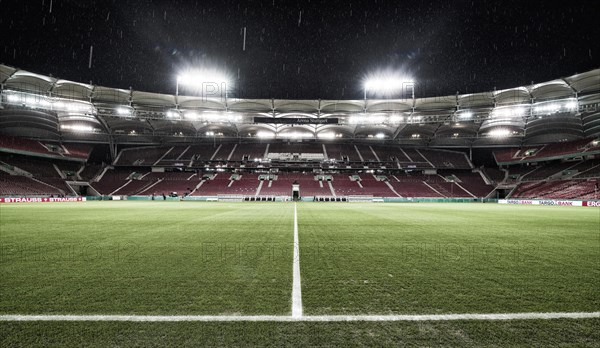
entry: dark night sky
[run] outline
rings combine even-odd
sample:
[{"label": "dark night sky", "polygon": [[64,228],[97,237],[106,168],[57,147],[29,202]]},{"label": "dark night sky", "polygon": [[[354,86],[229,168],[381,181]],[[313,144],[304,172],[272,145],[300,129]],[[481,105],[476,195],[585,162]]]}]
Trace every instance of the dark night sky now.
[{"label": "dark night sky", "polygon": [[[35,72],[71,80],[113,87],[174,94],[176,73],[185,66],[200,64],[217,65],[237,78],[235,96],[249,98],[330,99],[362,99],[362,80],[365,74],[382,68],[406,71],[418,81],[417,96],[428,96],[485,91],[544,81],[600,67],[600,33],[598,1],[431,1],[322,1],[299,2],[276,0],[246,2],[206,1],[130,1],[0,0],[0,62]],[[242,27],[247,27],[246,51],[243,51]],[[88,67],[90,46],[94,46],[92,66]]]}]

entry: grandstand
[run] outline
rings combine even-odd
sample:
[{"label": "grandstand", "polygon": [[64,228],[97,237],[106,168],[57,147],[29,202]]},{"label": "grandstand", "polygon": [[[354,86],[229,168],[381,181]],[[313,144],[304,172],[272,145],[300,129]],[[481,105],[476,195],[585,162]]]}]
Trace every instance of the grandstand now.
[{"label": "grandstand", "polygon": [[[578,199],[590,196],[600,172],[596,156],[600,156],[599,133],[596,123],[600,116],[600,71],[596,70],[539,84],[485,93],[405,100],[385,100],[345,101],[210,99],[117,90],[61,80],[61,95],[39,92],[51,89],[59,82],[53,78],[1,65],[0,146],[4,193],[14,196],[58,195],[142,196],[173,194],[183,197],[291,197],[293,183],[299,183],[301,198],[321,197],[462,198],[473,199],[513,197]],[[253,117],[265,115],[274,118],[306,118],[302,125],[255,123]],[[486,149],[495,162],[494,166],[473,161],[471,154],[474,149]],[[309,122],[313,118],[328,118],[335,109],[336,123],[323,125]],[[31,182],[32,189],[18,189]]]}]

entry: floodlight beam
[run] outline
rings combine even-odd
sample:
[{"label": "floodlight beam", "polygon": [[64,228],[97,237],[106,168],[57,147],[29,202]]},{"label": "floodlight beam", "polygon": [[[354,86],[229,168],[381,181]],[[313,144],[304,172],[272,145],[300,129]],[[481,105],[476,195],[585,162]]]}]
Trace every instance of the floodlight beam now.
[{"label": "floodlight beam", "polygon": [[367,91],[381,92],[387,94],[392,93],[398,90],[402,90],[405,85],[410,86],[411,90],[411,96],[413,100],[415,97],[414,82],[412,79],[408,79],[391,76],[381,77],[370,78],[366,80],[363,84],[364,96],[364,100],[367,101]]}]

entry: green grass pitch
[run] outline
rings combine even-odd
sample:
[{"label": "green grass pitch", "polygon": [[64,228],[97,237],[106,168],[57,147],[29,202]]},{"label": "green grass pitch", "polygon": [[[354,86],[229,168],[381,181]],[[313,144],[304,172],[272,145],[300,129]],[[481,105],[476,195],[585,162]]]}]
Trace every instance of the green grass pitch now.
[{"label": "green grass pitch", "polygon": [[[107,314],[290,315],[291,310],[293,238],[293,203],[108,202],[47,204],[8,204],[0,206],[0,314]],[[297,203],[304,315],[375,314],[513,313],[518,312],[591,312],[600,310],[600,211],[596,208],[516,206],[489,204],[423,204]],[[600,339],[598,319],[558,320],[357,323],[130,323],[0,322],[0,346],[106,346],[146,346],[170,344],[174,346],[220,345],[462,345],[559,345],[598,346]]]}]

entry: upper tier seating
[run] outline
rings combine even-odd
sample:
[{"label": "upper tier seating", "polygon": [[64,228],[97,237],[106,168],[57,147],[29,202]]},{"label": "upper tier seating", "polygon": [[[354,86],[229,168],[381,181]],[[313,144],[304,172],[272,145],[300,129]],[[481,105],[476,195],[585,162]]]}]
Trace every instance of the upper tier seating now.
[{"label": "upper tier seating", "polygon": [[378,162],[378,161],[370,146],[364,145],[355,145],[358,150],[364,162]]},{"label": "upper tier seating", "polygon": [[353,145],[347,144],[325,144],[326,149],[328,158],[332,160],[342,161],[346,157],[350,162],[357,161],[361,161],[356,150]]},{"label": "upper tier seating", "polygon": [[[600,177],[600,159],[596,159],[592,160],[583,162],[587,164],[583,168],[578,166],[579,172],[575,177],[576,178],[583,178]],[[574,169],[576,168],[571,168]]]},{"label": "upper tier seating", "polygon": [[135,148],[122,150],[120,154],[115,162],[115,165],[140,166],[152,166],[156,162],[164,155],[166,154],[170,147],[146,147],[142,148]]},{"label": "upper tier seating", "polygon": [[101,166],[92,164],[87,164],[89,165],[86,165],[83,171],[79,174],[82,180],[87,181],[91,181],[99,172],[101,168]]},{"label": "upper tier seating", "polygon": [[174,166],[178,166],[182,164],[188,165],[190,160],[189,159],[186,161],[182,159],[187,152],[190,148],[190,146],[181,145],[183,146],[173,146],[171,150],[167,152],[157,164],[158,165],[165,166],[169,165]]},{"label": "upper tier seating", "polygon": [[592,160],[588,160],[579,162],[574,166],[570,168],[569,167],[569,172],[576,173],[575,175],[581,178],[585,176],[588,171],[598,166],[600,166],[600,159],[590,159]]},{"label": "upper tier seating", "polygon": [[59,144],[52,142],[42,142],[34,140],[6,135],[0,135],[0,148],[4,149],[8,152],[13,152],[36,155],[34,154],[58,158],[71,158],[81,160],[87,159],[92,151],[92,146],[87,144]]},{"label": "upper tier seating", "polygon": [[85,144],[63,144],[62,147],[66,150],[63,154],[64,157],[70,157],[74,158],[85,159],[89,158],[93,148],[91,145]]},{"label": "upper tier seating", "polygon": [[[431,168],[444,169],[469,169],[473,166],[463,153],[454,151],[431,149],[402,148],[389,145],[341,144],[306,143],[284,143],[274,142],[268,144],[254,143],[240,144],[232,143],[212,144],[208,143],[191,145],[153,146],[134,148],[122,150],[114,164],[118,166],[139,166],[146,167],[155,166],[203,168],[207,165],[218,166],[225,168],[235,166],[237,162],[245,161],[245,168],[252,168],[270,166],[275,162],[277,167],[306,169],[315,168],[327,169],[332,166],[345,166],[337,168],[370,169],[427,169]],[[271,161],[255,161],[255,159],[267,159]],[[280,156],[269,156],[269,154],[283,154]]]},{"label": "upper tier seating", "polygon": [[516,166],[512,166],[508,168],[508,174],[506,182],[509,183],[514,183],[521,179],[522,177],[531,172],[538,168],[537,167],[531,166],[522,165],[518,165]]},{"label": "upper tier seating", "polygon": [[195,162],[209,161],[215,154],[218,149],[218,145],[212,144],[202,144],[200,145],[192,145],[188,150],[181,158],[187,165],[190,160],[195,159]]},{"label": "upper tier seating", "polygon": [[237,144],[223,144],[218,147],[217,151],[214,155],[214,156],[213,160],[222,161],[227,161],[232,151],[236,145]]},{"label": "upper tier seating", "polygon": [[323,153],[323,149],[321,144],[313,143],[272,143],[269,147],[269,153],[314,153],[321,154]]},{"label": "upper tier seating", "polygon": [[401,150],[404,154],[406,158],[407,157],[409,161],[408,163],[400,163],[402,167],[407,167],[415,166],[421,168],[432,168],[432,166],[421,154],[417,149],[411,148],[404,148]]},{"label": "upper tier seating", "polygon": [[470,169],[471,165],[464,153],[451,151],[439,150],[419,149],[418,152],[431,163],[433,164],[435,168],[443,168],[466,169]]},{"label": "upper tier seating", "polygon": [[482,169],[485,174],[491,180],[495,183],[498,184],[505,180],[504,179],[506,175],[506,172],[502,170],[496,168],[492,168],[486,167]]},{"label": "upper tier seating", "polygon": [[230,159],[232,161],[241,161],[245,159],[252,161],[256,158],[263,158],[266,150],[267,144],[260,144],[252,143],[250,144],[238,144],[235,150]]},{"label": "upper tier seating", "polygon": [[394,162],[396,161],[405,163],[410,162],[404,153],[398,147],[386,146],[371,146],[378,156],[381,162]]}]

